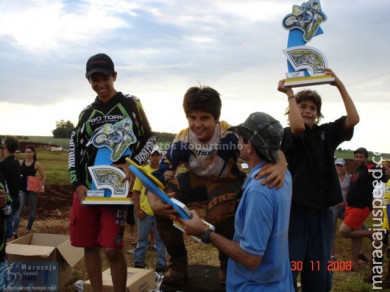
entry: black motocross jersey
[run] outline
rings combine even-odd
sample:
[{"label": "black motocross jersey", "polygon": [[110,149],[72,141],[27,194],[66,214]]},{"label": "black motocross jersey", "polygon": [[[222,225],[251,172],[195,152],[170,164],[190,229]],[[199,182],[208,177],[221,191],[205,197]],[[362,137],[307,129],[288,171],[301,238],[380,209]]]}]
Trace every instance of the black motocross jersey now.
[{"label": "black motocross jersey", "polygon": [[[107,124],[114,124],[126,118],[130,118],[132,122],[133,132],[137,140],[134,144],[130,145],[131,154],[131,158],[139,164],[144,163],[148,158],[156,139],[152,132],[141,103],[139,99],[131,95],[124,95],[119,91],[115,96],[105,103],[97,99],[80,113],[78,123],[71,135],[68,161],[70,174],[70,180],[74,189],[81,184],[91,188],[91,178],[87,167],[93,166],[98,149],[90,142],[95,132],[103,127]],[[116,162],[123,163],[123,159]]]}]

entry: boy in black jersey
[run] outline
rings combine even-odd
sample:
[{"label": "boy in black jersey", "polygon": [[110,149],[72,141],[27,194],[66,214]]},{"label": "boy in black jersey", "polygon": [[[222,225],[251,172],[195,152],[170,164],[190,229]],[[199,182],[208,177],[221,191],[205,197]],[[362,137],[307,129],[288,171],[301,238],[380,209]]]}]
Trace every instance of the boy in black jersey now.
[{"label": "boy in black jersey", "polygon": [[[289,127],[285,128],[281,147],[287,158],[288,166],[293,178],[293,192],[290,215],[289,232],[289,248],[291,265],[295,290],[298,291],[297,284],[297,276],[301,273],[301,291],[331,291],[331,274],[327,267],[331,252],[331,240],[333,232],[333,216],[329,207],[342,202],[341,190],[337,174],[334,165],[334,152],[341,143],[352,139],[354,127],[359,121],[359,116],[352,100],[345,86],[332,70],[325,68],[325,74],[332,75],[335,79],[330,85],[335,86],[338,90],[343,101],[346,115],[330,123],[319,124],[322,117],[322,99],[316,91],[307,89],[294,93],[292,88],[284,86],[284,80],[279,81],[278,90],[286,94],[288,102],[288,109]],[[295,268],[296,263],[303,263],[303,269]],[[318,268],[313,269],[310,265],[314,262],[318,264]]]},{"label": "boy in black jersey", "polygon": [[[125,258],[122,250],[124,229],[126,222],[126,205],[113,205],[109,206],[99,205],[82,206],[82,202],[92,185],[91,177],[88,171],[88,167],[94,165],[97,150],[90,141],[96,131],[108,124],[114,124],[125,119],[130,119],[132,123],[132,131],[137,141],[129,146],[131,153],[131,158],[139,164],[143,163],[147,160],[155,142],[155,137],[152,132],[140,101],[135,96],[125,95],[115,90],[114,83],[118,75],[114,68],[114,64],[110,57],[105,54],[98,54],[89,58],[86,67],[86,76],[92,88],[97,94],[95,101],[80,112],[78,123],[71,136],[69,154],[69,164],[70,178],[74,191],[74,195],[70,221],[70,232],[72,245],[84,248],[85,262],[86,268],[93,291],[103,291],[100,254],[101,246],[110,264],[114,291],[126,291],[127,268]],[[129,175],[128,166],[123,156],[113,165],[121,168]]]}]

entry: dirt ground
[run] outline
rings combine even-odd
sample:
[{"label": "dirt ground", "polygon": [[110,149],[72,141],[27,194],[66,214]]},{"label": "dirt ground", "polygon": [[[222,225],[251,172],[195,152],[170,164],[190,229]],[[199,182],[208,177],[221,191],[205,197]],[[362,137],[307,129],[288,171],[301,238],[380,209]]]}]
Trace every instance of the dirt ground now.
[{"label": "dirt ground", "polygon": [[56,216],[57,212],[54,210],[62,210],[66,208],[70,208],[72,204],[73,192],[71,186],[63,185],[45,185],[46,190],[45,193],[39,195],[39,199],[37,207],[37,217],[47,218],[52,216]]}]

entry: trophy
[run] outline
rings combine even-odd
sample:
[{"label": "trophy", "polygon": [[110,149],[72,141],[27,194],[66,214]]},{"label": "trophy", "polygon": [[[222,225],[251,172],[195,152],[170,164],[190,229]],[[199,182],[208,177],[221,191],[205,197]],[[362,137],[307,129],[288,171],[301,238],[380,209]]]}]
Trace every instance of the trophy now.
[{"label": "trophy", "polygon": [[92,144],[98,149],[94,165],[87,168],[92,178],[92,185],[91,190],[88,190],[85,198],[82,204],[98,204],[111,205],[132,204],[131,200],[128,196],[129,192],[129,183],[125,178],[125,173],[120,169],[111,165],[123,156],[129,156],[131,153],[129,147],[137,141],[132,129],[132,122],[130,118],[126,118],[114,124],[107,123],[96,131],[88,145]]},{"label": "trophy", "polygon": [[305,46],[313,37],[323,33],[320,24],[328,19],[321,9],[320,0],[310,0],[300,5],[293,5],[292,12],[283,18],[282,24],[289,32],[287,49],[283,50],[283,52],[287,58],[288,62],[288,69],[287,78],[284,83],[285,86],[296,87],[310,85],[316,85],[330,83],[334,81],[333,76],[324,74],[324,68],[327,68],[327,62],[323,53],[319,50],[313,47]]}]

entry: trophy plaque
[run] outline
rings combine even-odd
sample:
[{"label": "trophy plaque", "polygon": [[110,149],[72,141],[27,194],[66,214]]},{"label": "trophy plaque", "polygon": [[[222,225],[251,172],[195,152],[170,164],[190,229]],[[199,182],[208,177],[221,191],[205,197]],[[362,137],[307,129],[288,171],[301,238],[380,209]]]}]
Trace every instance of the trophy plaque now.
[{"label": "trophy plaque", "polygon": [[320,0],[310,0],[300,5],[293,5],[292,12],[284,17],[282,24],[289,32],[287,49],[283,50],[288,62],[288,69],[287,78],[284,83],[285,86],[294,87],[324,84],[333,82],[334,78],[330,75],[324,74],[324,69],[327,68],[327,61],[323,53],[319,50],[305,45],[315,36],[323,33],[320,24],[328,19],[321,9]]},{"label": "trophy plaque", "polygon": [[82,204],[116,205],[131,204],[132,202],[128,196],[129,192],[129,182],[124,180],[125,174],[122,170],[111,165],[119,160],[123,156],[129,156],[131,153],[129,147],[137,141],[132,129],[132,122],[130,118],[126,118],[114,124],[107,123],[96,131],[88,145],[93,144],[94,147],[98,148],[97,154],[95,160],[94,166],[87,167],[92,179],[92,185],[91,190],[88,190],[85,198]]}]

